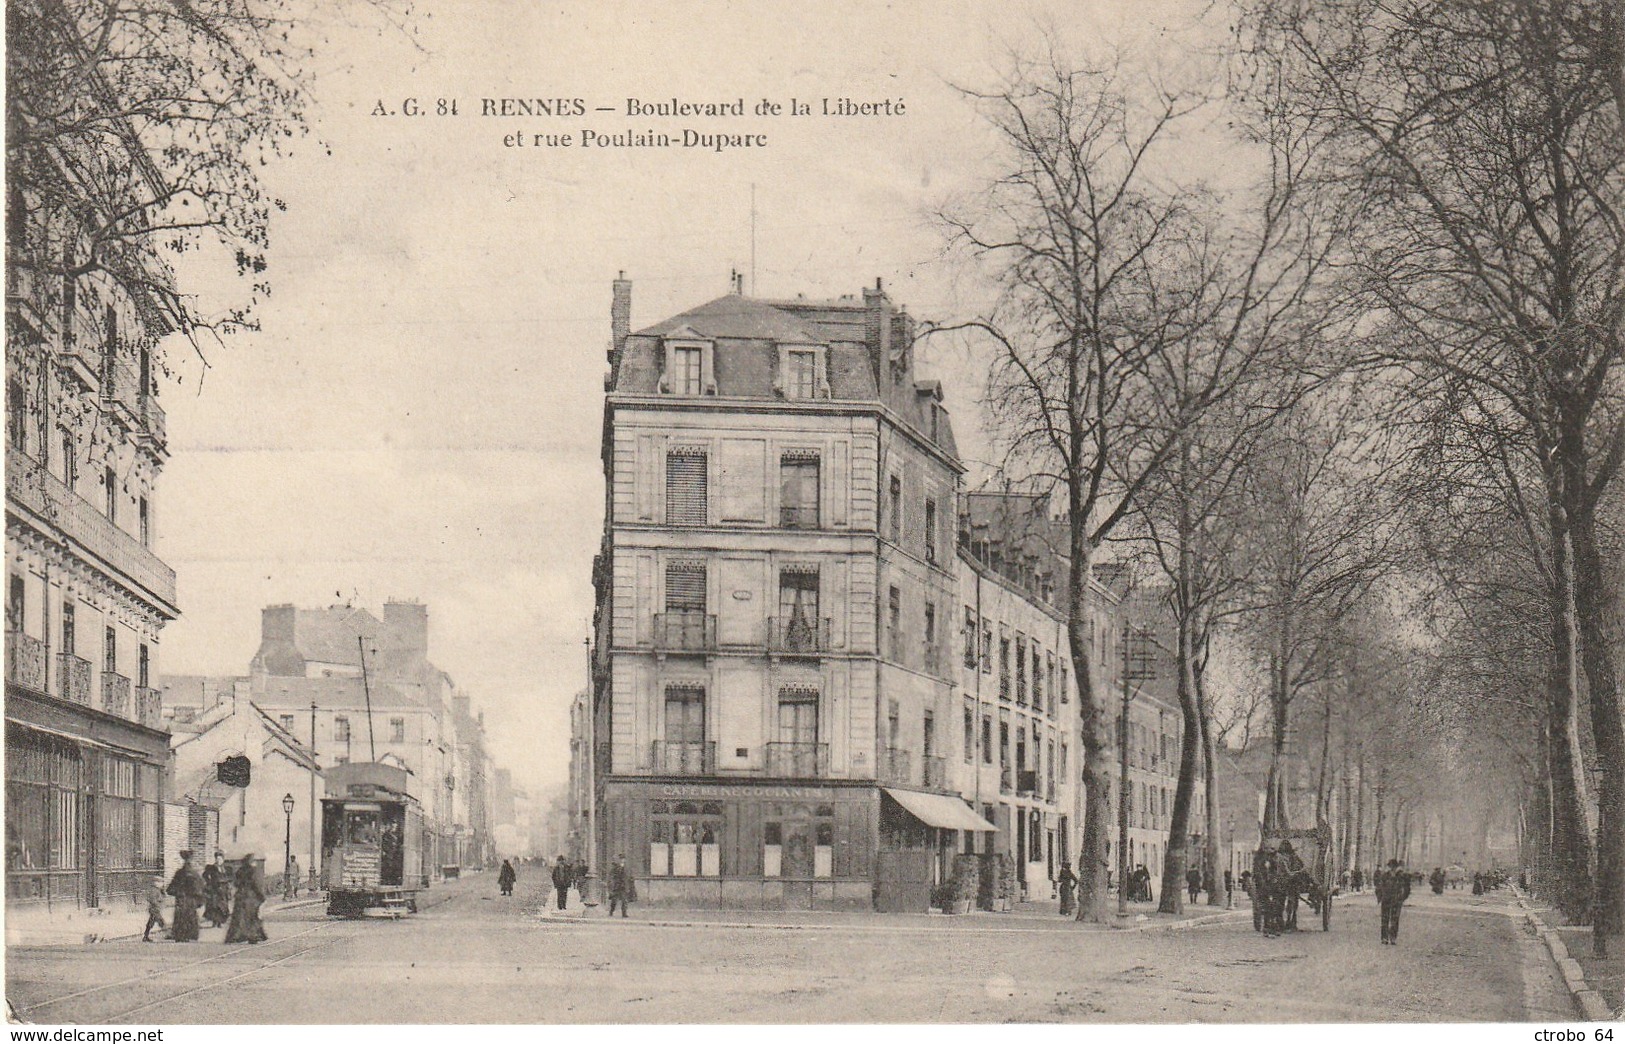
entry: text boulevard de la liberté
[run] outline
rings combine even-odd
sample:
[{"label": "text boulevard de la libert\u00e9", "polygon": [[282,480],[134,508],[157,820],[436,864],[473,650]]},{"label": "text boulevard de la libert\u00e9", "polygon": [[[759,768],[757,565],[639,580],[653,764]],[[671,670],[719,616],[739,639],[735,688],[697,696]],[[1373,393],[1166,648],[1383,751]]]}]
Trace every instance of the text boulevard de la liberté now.
[{"label": "text boulevard de la libert\u00e9", "polygon": [[582,97],[499,98],[481,97],[473,103],[457,98],[407,96],[393,103],[380,97],[370,111],[373,117],[432,117],[523,118],[556,120],[617,117],[650,121],[693,120],[699,126],[643,125],[554,127],[504,133],[502,144],[506,148],[579,149],[674,148],[719,152],[769,147],[770,134],[758,128],[722,127],[708,121],[754,118],[805,117],[853,120],[906,116],[908,106],[903,98],[858,99],[846,96],[777,100],[767,97],[751,103],[744,98],[705,100],[627,98],[612,105],[597,105]]}]

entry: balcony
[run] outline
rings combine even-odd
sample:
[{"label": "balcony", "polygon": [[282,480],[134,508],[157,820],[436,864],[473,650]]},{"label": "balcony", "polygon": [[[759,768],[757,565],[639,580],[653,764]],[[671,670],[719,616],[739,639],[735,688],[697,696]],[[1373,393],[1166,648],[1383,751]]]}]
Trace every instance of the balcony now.
[{"label": "balcony", "polygon": [[41,640],[17,631],[8,631],[6,637],[6,678],[8,682],[42,693],[46,692],[47,684],[46,660],[44,646]]},{"label": "balcony", "polygon": [[59,694],[63,700],[87,706],[91,706],[92,667],[89,661],[69,653],[58,653],[59,675]]},{"label": "balcony", "polygon": [[717,648],[716,616],[691,612],[668,612],[654,614],[654,644],[657,651],[663,653],[701,653],[713,651]]},{"label": "balcony", "polygon": [[931,789],[943,790],[947,789],[947,760],[944,755],[927,755],[922,756],[923,780],[924,786]]},{"label": "balcony", "polygon": [[884,781],[899,784],[909,784],[913,782],[911,768],[911,751],[897,748],[886,748],[882,753],[880,764],[881,777]]},{"label": "balcony", "polygon": [[143,726],[154,729],[162,729],[161,694],[159,690],[145,687],[137,687],[135,691],[136,697],[136,720]]},{"label": "balcony", "polygon": [[787,619],[781,618],[768,618],[767,625],[769,651],[786,655],[815,655],[830,652],[832,625],[831,617],[807,619],[798,616]]},{"label": "balcony", "polygon": [[127,719],[131,718],[131,680],[127,677],[104,670],[101,674],[101,709],[110,714]]},{"label": "balcony", "polygon": [[142,437],[151,444],[161,447],[167,444],[166,414],[153,395],[149,394],[142,397]]},{"label": "balcony", "polygon": [[828,744],[812,742],[774,742],[766,744],[766,759],[767,771],[770,776],[789,778],[825,778],[828,774]]},{"label": "balcony", "polygon": [[86,500],[67,489],[60,479],[29,457],[13,452],[6,459],[8,501],[52,524],[80,550],[129,582],[135,590],[159,601],[166,608],[172,609],[176,599],[174,571],[134,537],[120,528]]},{"label": "balcony", "polygon": [[715,773],[715,743],[706,741],[689,741],[685,742],[653,741],[652,747],[651,765],[656,773],[675,775],[709,775]]}]

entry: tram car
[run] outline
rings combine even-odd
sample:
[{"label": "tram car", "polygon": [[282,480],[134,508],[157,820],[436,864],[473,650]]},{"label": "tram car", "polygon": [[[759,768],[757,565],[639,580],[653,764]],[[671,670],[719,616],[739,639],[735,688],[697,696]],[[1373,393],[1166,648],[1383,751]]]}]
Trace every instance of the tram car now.
[{"label": "tram car", "polygon": [[324,773],[327,795],[322,802],[322,882],[328,898],[327,915],[355,918],[374,912],[396,917],[416,911],[416,896],[423,883],[423,819],[419,801],[408,792],[409,773],[402,767],[380,763],[347,763],[331,767]]}]

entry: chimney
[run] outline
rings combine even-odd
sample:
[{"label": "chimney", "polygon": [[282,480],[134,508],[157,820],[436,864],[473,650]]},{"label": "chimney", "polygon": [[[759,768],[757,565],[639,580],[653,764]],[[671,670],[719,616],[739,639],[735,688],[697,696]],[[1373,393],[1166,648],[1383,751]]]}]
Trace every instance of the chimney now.
[{"label": "chimney", "polygon": [[630,333],[631,281],[625,278],[625,274],[622,270],[613,282],[612,304],[611,309],[612,343],[608,362],[613,366],[617,366],[626,341]]},{"label": "chimney", "polygon": [[889,358],[891,325],[889,319],[890,304],[883,290],[881,279],[877,278],[873,289],[865,288],[863,292],[865,341],[870,353],[878,388],[884,400]]},{"label": "chimney", "polygon": [[391,651],[408,656],[427,656],[428,634],[427,607],[419,602],[391,600],[384,604],[385,644]]}]

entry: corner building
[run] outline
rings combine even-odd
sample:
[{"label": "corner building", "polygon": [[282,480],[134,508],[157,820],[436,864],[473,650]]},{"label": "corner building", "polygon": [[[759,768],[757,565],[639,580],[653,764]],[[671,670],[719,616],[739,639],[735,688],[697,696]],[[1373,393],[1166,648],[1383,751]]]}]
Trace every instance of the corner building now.
[{"label": "corner building", "polygon": [[598,867],[624,852],[645,902],[748,907],[924,909],[942,865],[965,838],[995,829],[956,794],[946,761],[958,712],[956,517],[961,468],[939,383],[918,379],[913,357],[914,323],[879,287],[836,301],[767,301],[732,293],[636,333],[630,331],[631,283],[615,281],[603,441],[607,499],[605,541],[597,561],[593,717]]}]

